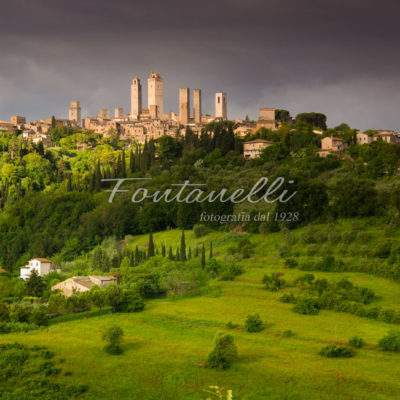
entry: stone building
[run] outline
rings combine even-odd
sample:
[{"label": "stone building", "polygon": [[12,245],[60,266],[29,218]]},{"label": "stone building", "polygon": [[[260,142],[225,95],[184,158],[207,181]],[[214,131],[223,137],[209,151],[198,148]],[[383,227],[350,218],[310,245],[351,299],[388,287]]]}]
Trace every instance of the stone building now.
[{"label": "stone building", "polygon": [[26,281],[30,277],[34,269],[38,275],[43,277],[53,271],[61,273],[61,269],[57,266],[50,260],[42,258],[36,258],[29,261],[28,265],[24,266],[25,267],[20,267],[20,278]]},{"label": "stone building", "polygon": [[189,88],[180,88],[179,91],[179,116],[180,122],[182,125],[186,125],[189,123],[190,113],[190,92]]},{"label": "stone building", "polygon": [[219,93],[215,93],[215,116],[216,118],[227,119],[227,94],[223,92]]},{"label": "stone building", "polygon": [[267,140],[261,139],[257,139],[243,143],[243,155],[245,159],[250,159],[259,158],[262,150],[275,144],[275,143]]},{"label": "stone building", "polygon": [[11,116],[10,120],[13,125],[17,126],[22,125],[26,123],[26,118],[24,116],[20,116],[16,115],[15,116]]},{"label": "stone building", "polygon": [[113,276],[75,276],[57,284],[51,287],[52,291],[60,290],[65,296],[69,297],[75,293],[88,291],[96,284],[99,288],[103,288],[111,283],[117,283],[117,278]]},{"label": "stone building", "polygon": [[80,102],[78,101],[71,101],[69,104],[69,119],[70,121],[74,121],[78,126],[82,126],[81,109]]},{"label": "stone building", "polygon": [[148,80],[148,107],[150,111],[150,114],[152,114],[152,107],[150,106],[155,106],[155,109],[154,113],[161,118],[163,117],[163,80],[160,74],[152,71]]},{"label": "stone building", "polygon": [[357,144],[370,144],[373,140],[372,136],[369,135],[363,132],[360,131],[356,133],[356,140]]},{"label": "stone building", "polygon": [[275,108],[260,108],[259,113],[259,117],[257,123],[257,129],[262,128],[262,127],[267,129],[274,130],[276,129]]},{"label": "stone building", "polygon": [[334,153],[338,153],[346,149],[347,146],[341,138],[334,137],[330,136],[332,137],[326,137],[321,140],[321,150],[317,152],[318,155],[323,158],[330,154]]},{"label": "stone building", "polygon": [[194,119],[194,123],[197,124],[201,124],[202,108],[202,104],[201,89],[193,89],[193,105]]},{"label": "stone building", "polygon": [[137,118],[139,118],[140,114],[142,114],[142,88],[139,77],[135,77],[132,82],[131,89],[131,116]]}]

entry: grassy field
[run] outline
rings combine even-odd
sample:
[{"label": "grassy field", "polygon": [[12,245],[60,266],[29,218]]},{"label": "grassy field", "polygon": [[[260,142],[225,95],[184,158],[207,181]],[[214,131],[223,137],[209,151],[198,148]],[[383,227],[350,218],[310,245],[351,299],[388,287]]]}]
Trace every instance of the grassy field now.
[{"label": "grassy field", "polygon": [[[33,345],[45,345],[57,354],[57,358],[66,358],[63,369],[75,372],[71,375],[58,378],[61,382],[90,385],[90,390],[81,397],[87,399],[169,399],[204,399],[208,396],[202,391],[212,384],[234,390],[234,399],[248,400],[265,399],[398,399],[400,391],[400,354],[386,353],[377,349],[376,345],[379,339],[396,326],[331,311],[321,311],[319,315],[311,316],[296,314],[291,310],[292,305],[279,302],[280,293],[266,291],[260,281],[265,273],[282,271],[288,282],[305,272],[285,269],[277,248],[285,243],[281,233],[265,235],[248,235],[255,246],[255,256],[241,261],[246,271],[232,282],[215,282],[208,294],[192,298],[151,300],[143,312],[132,314],[86,314],[63,318],[42,330],[0,336],[0,342],[17,342]],[[346,277],[355,284],[373,289],[378,297],[373,306],[400,308],[400,285],[390,280],[356,272],[336,273],[313,272],[315,276],[335,280]],[[226,371],[217,371],[205,368],[204,363],[213,346],[214,335],[220,331],[230,332],[235,338],[240,358]],[[361,336],[367,345],[358,351],[353,359],[326,359],[318,354],[321,347],[329,343],[344,344],[355,335]],[[215,253],[223,260],[228,247],[236,244],[243,235],[230,233],[212,233],[196,240],[192,232],[186,232],[187,245],[194,247],[212,240]],[[116,324],[125,331],[125,352],[119,356],[109,356],[104,351],[101,336],[105,329]],[[244,329],[244,322],[248,314],[259,313],[265,324],[265,329],[259,333],[247,333]],[[176,246],[182,234],[176,230],[154,234],[154,241],[158,247],[163,243]],[[361,256],[361,243],[355,243],[349,247],[348,258]],[[128,246],[145,246],[148,235],[134,238]],[[301,257],[306,257],[304,247],[299,241],[294,247]],[[281,334],[287,330],[293,330],[294,337],[284,338]],[[230,321],[239,326],[230,330],[225,325]],[[303,231],[298,230],[293,234],[299,238]],[[345,224],[337,228],[345,230],[350,228]]]}]

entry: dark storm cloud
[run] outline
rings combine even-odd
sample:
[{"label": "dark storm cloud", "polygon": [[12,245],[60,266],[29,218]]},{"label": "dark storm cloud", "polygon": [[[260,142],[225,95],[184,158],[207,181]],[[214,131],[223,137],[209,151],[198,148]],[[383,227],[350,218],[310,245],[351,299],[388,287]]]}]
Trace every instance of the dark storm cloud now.
[{"label": "dark storm cloud", "polygon": [[294,114],[303,111],[321,111],[327,113],[330,126],[344,121],[362,129],[370,127],[400,129],[398,106],[400,99],[400,56],[397,51],[400,39],[397,19],[400,6],[394,1],[323,0],[315,1],[206,0],[200,1],[141,1],[115,0],[15,1],[1,2],[0,47],[0,119],[8,119],[11,114],[24,114],[31,118],[42,118],[51,115],[65,116],[68,100],[80,99],[86,115],[95,115],[98,108],[123,106],[129,110],[129,87],[132,77],[138,74],[144,86],[151,68],[161,73],[165,83],[165,110],[177,110],[177,93],[180,86],[199,87],[203,89],[205,112],[213,113],[213,96],[215,91],[228,91],[229,117],[256,116],[258,107],[268,106],[289,109]]}]

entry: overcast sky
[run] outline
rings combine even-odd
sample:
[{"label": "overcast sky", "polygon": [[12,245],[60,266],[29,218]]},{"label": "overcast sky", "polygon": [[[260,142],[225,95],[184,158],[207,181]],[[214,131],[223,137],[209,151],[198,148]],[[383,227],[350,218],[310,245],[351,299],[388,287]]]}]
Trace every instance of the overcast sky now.
[{"label": "overcast sky", "polygon": [[68,0],[0,0],[0,120],[8,120],[12,114],[24,115],[29,119],[47,118],[52,115],[65,118],[70,100],[81,100],[83,116],[95,116],[99,108],[124,107],[125,111],[130,110],[130,85],[134,76],[139,76],[143,84],[144,106],[147,106],[147,79],[151,70],[159,72],[164,80],[164,110],[178,112],[178,87],[202,88],[204,113],[213,113],[214,92],[225,91],[228,95],[228,118],[257,118],[259,107],[286,108],[294,117],[297,113],[312,111],[326,113],[330,127],[343,122],[360,129],[376,128],[400,130],[400,53],[399,2],[390,0],[249,0],[162,0]]}]

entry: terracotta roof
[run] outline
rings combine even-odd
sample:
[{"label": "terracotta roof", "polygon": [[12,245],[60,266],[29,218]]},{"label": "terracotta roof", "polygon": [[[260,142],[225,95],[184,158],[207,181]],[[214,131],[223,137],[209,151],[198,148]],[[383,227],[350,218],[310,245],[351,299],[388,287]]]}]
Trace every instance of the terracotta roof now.
[{"label": "terracotta roof", "polygon": [[255,139],[255,140],[244,142],[244,144],[253,143],[262,143],[271,144],[275,144],[275,142],[270,141],[262,139]]}]

